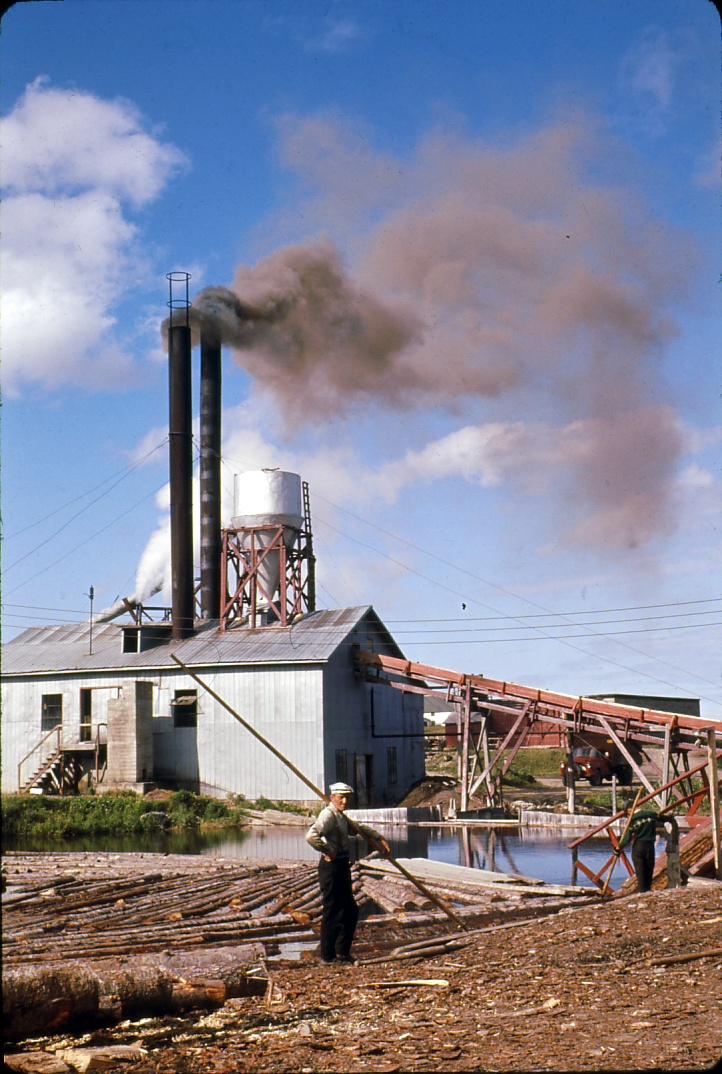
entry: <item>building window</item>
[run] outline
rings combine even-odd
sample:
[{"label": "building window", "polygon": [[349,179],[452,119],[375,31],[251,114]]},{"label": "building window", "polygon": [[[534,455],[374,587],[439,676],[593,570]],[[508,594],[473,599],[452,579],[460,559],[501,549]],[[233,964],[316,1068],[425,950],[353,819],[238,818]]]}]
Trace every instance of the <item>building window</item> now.
[{"label": "building window", "polygon": [[62,723],[62,706],[63,694],[49,694],[47,695],[42,695],[41,704],[41,728],[42,732],[48,732],[58,725]]},{"label": "building window", "polygon": [[348,755],[345,749],[335,750],[335,777],[337,782],[348,782]]},{"label": "building window", "polygon": [[387,779],[388,785],[396,785],[398,778],[397,755],[397,747],[387,747]]},{"label": "building window", "polygon": [[122,629],[122,653],[137,653],[139,650],[139,641],[140,631],[135,627],[128,627]]},{"label": "building window", "polygon": [[171,706],[173,717],[173,727],[178,728],[195,728],[197,724],[197,690],[175,690]]},{"label": "building window", "polygon": [[92,689],[86,688],[80,688],[80,742],[89,742],[92,738]]}]

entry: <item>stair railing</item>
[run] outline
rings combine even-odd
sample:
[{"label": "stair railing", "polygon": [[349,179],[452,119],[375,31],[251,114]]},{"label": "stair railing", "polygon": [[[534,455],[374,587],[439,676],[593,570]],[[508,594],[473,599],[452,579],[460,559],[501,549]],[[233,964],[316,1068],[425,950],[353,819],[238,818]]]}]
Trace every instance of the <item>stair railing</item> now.
[{"label": "stair railing", "polygon": [[57,724],[44,735],[39,741],[18,763],[18,791],[22,792],[25,785],[37,773],[44,767],[51,758],[60,751],[62,743],[62,724]]},{"label": "stair railing", "polygon": [[[101,722],[96,725],[94,762],[95,764],[95,781],[96,785],[103,779],[107,765],[107,753],[103,764],[102,773],[100,767],[100,761],[101,747],[105,745],[107,748],[107,734],[108,726],[106,722]],[[105,733],[101,736],[101,728],[103,728]]]}]

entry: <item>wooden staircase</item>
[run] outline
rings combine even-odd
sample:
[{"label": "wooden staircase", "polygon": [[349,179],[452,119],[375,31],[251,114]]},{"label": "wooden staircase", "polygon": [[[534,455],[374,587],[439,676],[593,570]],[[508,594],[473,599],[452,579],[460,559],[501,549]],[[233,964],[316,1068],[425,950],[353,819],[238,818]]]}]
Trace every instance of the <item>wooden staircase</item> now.
[{"label": "wooden staircase", "polygon": [[78,783],[83,773],[82,768],[77,759],[65,750],[61,748],[50,755],[25,782],[19,789],[19,793],[24,794],[32,793],[39,794],[76,794],[78,790]]},{"label": "wooden staircase", "polygon": [[89,753],[93,754],[96,783],[102,780],[107,762],[107,747],[101,741],[101,724],[96,729],[95,742],[80,742],[69,744],[63,742],[62,724],[50,729],[19,762],[17,784],[19,794],[77,794],[80,781],[88,769],[81,759]]}]

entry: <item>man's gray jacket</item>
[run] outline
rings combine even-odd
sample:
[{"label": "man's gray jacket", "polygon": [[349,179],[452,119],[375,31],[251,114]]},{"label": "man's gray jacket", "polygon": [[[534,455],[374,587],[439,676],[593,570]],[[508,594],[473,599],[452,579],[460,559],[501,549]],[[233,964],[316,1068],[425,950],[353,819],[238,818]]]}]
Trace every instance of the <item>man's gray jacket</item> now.
[{"label": "man's gray jacket", "polygon": [[[338,855],[348,855],[350,850],[350,839],[357,836],[350,832],[347,817],[331,802],[320,813],[306,833],[306,840],[313,848],[321,853],[334,857]],[[379,840],[383,837],[374,829],[354,821],[354,826],[366,837],[372,840]]]}]

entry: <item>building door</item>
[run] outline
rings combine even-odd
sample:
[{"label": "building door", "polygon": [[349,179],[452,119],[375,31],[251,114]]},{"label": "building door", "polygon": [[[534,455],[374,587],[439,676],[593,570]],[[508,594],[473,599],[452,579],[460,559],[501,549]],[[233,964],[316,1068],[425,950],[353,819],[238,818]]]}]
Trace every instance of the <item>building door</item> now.
[{"label": "building door", "polygon": [[86,688],[80,688],[80,742],[88,742],[92,740],[92,689]]},{"label": "building door", "polygon": [[373,790],[373,776],[372,765],[373,759],[372,755],[367,755],[357,754],[355,757],[355,780],[356,802],[357,806],[361,808],[370,806],[372,800]]}]

